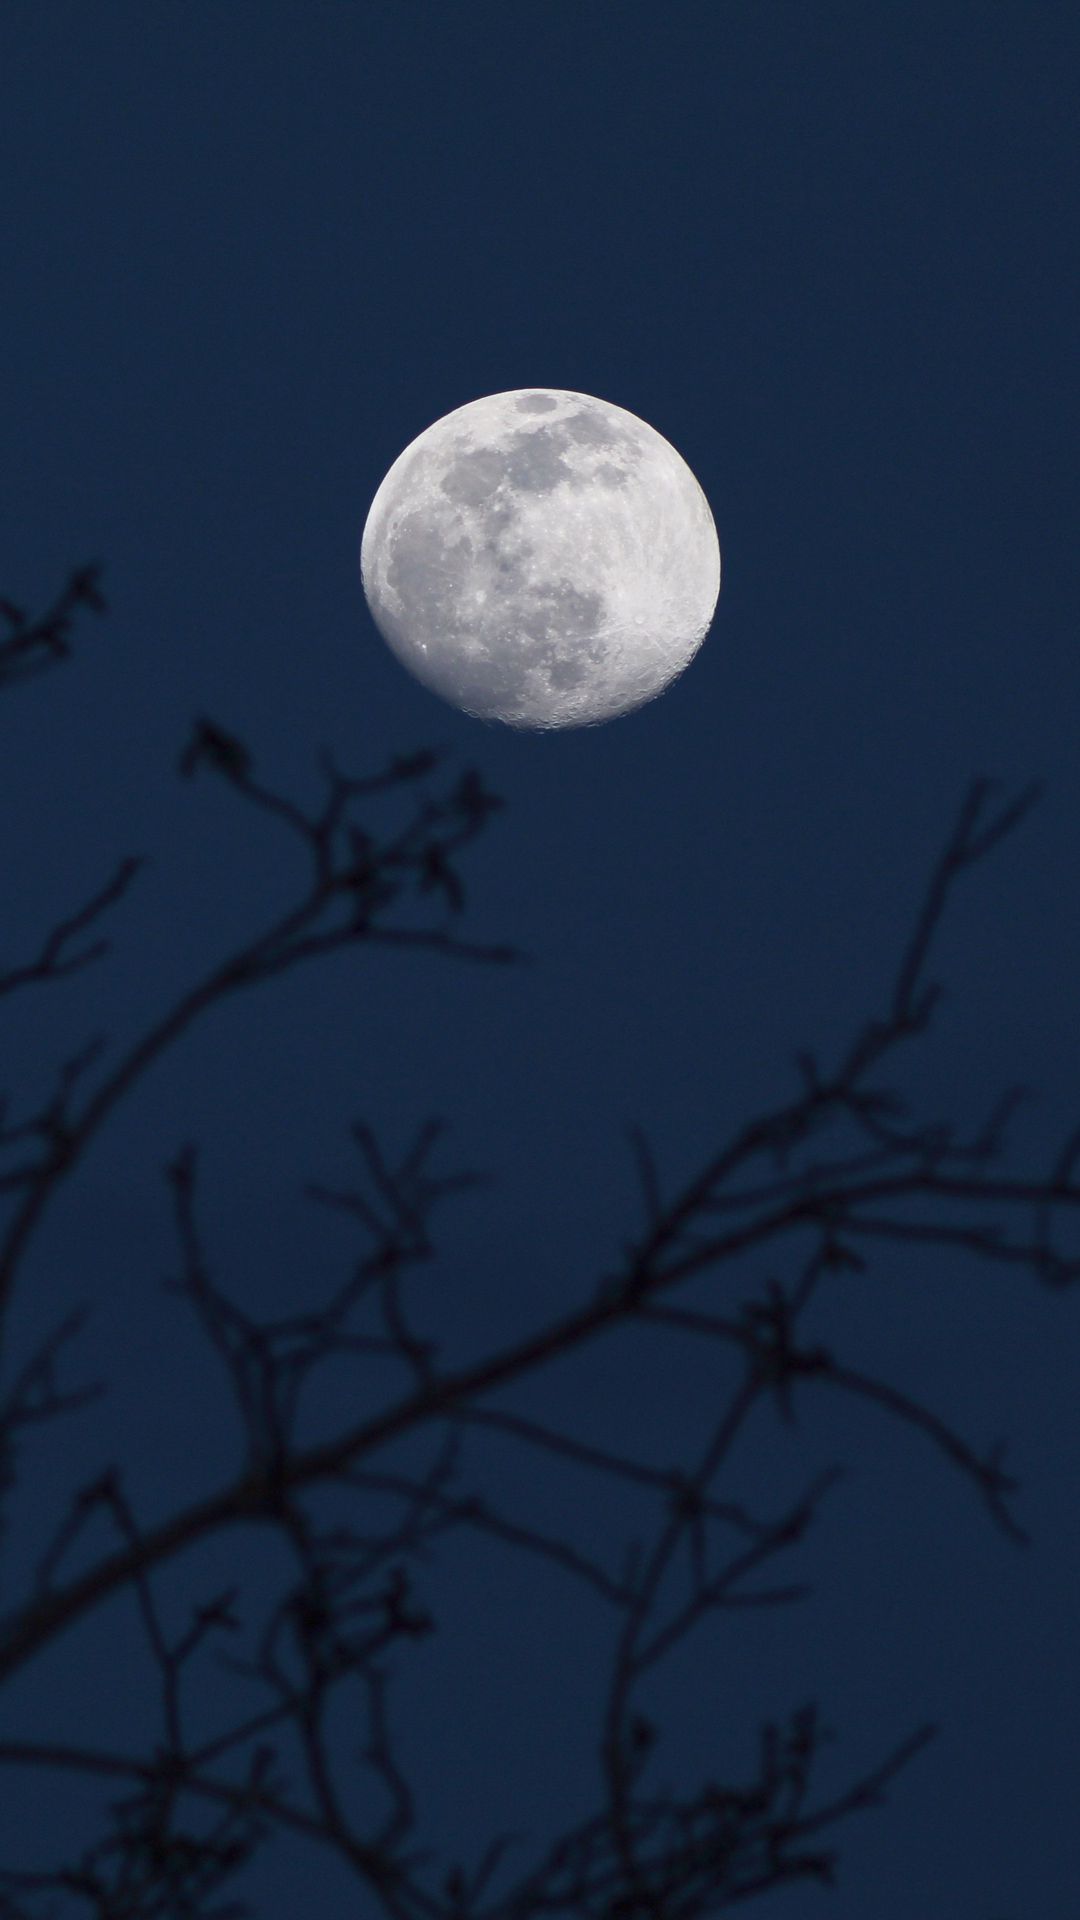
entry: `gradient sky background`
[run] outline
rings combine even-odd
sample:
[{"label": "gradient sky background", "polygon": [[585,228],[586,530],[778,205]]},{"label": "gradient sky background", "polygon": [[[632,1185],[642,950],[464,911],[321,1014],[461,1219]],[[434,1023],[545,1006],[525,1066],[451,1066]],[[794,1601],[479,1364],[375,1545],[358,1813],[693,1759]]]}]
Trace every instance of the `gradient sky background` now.
[{"label": "gradient sky background", "polygon": [[[1041,1172],[1080,1112],[1080,753],[1076,201],[1080,18],[1072,5],[850,0],[653,5],[360,0],[164,5],[8,0],[2,11],[2,591],[37,607],[79,560],[105,560],[111,615],[81,625],[72,664],[2,699],[3,964],[10,965],[132,850],[152,855],[100,968],[2,1014],[3,1086],[19,1104],[39,1098],[57,1061],[101,1028],[115,1050],[303,883],[291,849],[216,780],[178,781],[175,762],[199,711],[244,735],[265,778],[313,804],[320,743],[357,771],[428,743],[477,768],[508,805],[465,861],[471,935],[519,943],[534,963],[514,972],[360,951],[285,978],[212,1016],[148,1078],[105,1132],[36,1244],[13,1327],[21,1351],[75,1299],[95,1306],[72,1375],[112,1381],[111,1399],[27,1446],[4,1586],[74,1484],[119,1457],[146,1522],[217,1484],[237,1442],[225,1392],[183,1306],[160,1289],[177,1262],[161,1168],[192,1135],[203,1150],[205,1226],[219,1276],[253,1309],[282,1312],[345,1273],[352,1238],[299,1197],[305,1180],[349,1181],[349,1122],[362,1114],[399,1148],[430,1113],[452,1122],[443,1161],[486,1169],[494,1184],[443,1215],[439,1277],[462,1354],[587,1293],[639,1218],[626,1124],[644,1124],[674,1186],[741,1117],[791,1095],[797,1046],[833,1053],[883,999],[931,864],[972,775],[1046,783],[1036,814],[958,893],[936,959],[950,997],[910,1079],[931,1109],[972,1123],[1009,1082],[1036,1091],[1016,1125],[1014,1163]],[[808,1398],[793,1438],[760,1428],[731,1489],[775,1504],[833,1458],[850,1469],[795,1566],[817,1589],[799,1610],[737,1619],[674,1677],[673,1768],[748,1770],[759,1721],[815,1696],[839,1737],[823,1781],[839,1783],[927,1718],[943,1731],[879,1811],[844,1828],[839,1889],[778,1895],[765,1910],[840,1920],[1066,1920],[1080,1890],[1076,1771],[1080,1301],[938,1256],[887,1261],[822,1321],[847,1355],[947,1411],[978,1447],[1008,1435],[1032,1548],[1012,1549],[942,1460],[871,1413]],[[384,470],[424,426],[478,395],[533,384],[589,391],[641,415],[678,447],[710,498],[725,563],[715,628],[689,673],[660,701],[608,727],[539,738],[481,726],[417,687],[381,645],[359,591],[359,532]],[[458,1566],[430,1595],[445,1624],[402,1711],[436,1839],[473,1849],[498,1825],[537,1830],[591,1792],[602,1624],[529,1568],[512,1571],[485,1615],[487,1567]],[[120,1602],[9,1689],[2,1734],[154,1736],[134,1611]],[[641,1446],[666,1459],[688,1388],[675,1362],[647,1356],[552,1378],[543,1403],[585,1434],[632,1396]],[[339,1871],[278,1844],[249,1883],[260,1915],[355,1911]],[[5,1782],[0,1861],[26,1865],[77,1829],[76,1795]],[[551,1521],[593,1529],[604,1490],[574,1481],[551,1500]],[[175,1576],[175,1606],[230,1577],[209,1551]]]}]

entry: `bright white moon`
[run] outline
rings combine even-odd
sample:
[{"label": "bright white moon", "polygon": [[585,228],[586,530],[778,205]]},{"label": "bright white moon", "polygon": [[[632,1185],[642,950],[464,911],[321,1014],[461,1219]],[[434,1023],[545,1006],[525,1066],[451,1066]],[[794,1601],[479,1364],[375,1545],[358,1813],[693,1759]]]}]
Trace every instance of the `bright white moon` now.
[{"label": "bright white moon", "polygon": [[375,495],[362,536],[362,584],[376,626],[401,663],[425,685],[467,714],[521,728],[554,729],[600,723],[633,710],[659,695],[692,659],[710,627],[720,585],[720,553],[711,511],[693,472],[655,429],[618,406],[580,393],[526,388],[488,396],[453,411],[422,432],[394,462]]}]

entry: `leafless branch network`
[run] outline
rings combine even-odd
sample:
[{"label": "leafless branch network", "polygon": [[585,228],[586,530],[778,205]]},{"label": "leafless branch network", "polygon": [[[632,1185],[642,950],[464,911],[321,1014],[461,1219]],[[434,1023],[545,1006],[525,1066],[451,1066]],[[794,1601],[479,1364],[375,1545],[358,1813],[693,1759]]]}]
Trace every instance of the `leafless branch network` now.
[{"label": "leafless branch network", "polygon": [[[97,1742],[0,1741],[0,1766],[74,1775],[116,1790],[103,1832],[58,1866],[0,1869],[0,1920],[82,1911],[99,1920],[222,1920],[243,1914],[242,1873],[271,1834],[294,1835],[344,1863],[389,1920],[524,1920],[561,1913],[593,1920],[695,1920],[794,1882],[830,1883],[835,1871],[834,1831],[848,1816],[877,1805],[934,1732],[921,1725],[837,1794],[819,1788],[819,1754],[832,1737],[813,1701],[762,1727],[746,1779],[677,1790],[658,1780],[665,1733],[654,1703],[666,1662],[691,1643],[710,1650],[729,1610],[794,1606],[809,1588],[789,1567],[841,1476],[837,1466],[811,1476],[796,1499],[762,1514],[739,1493],[733,1455],[757,1420],[791,1421],[824,1391],[899,1422],[960,1472],[1007,1537],[1024,1538],[999,1447],[982,1448],[907,1388],[870,1375],[814,1333],[814,1308],[853,1273],[866,1279],[877,1246],[959,1250],[1064,1289],[1080,1268],[1055,1242],[1055,1225],[1080,1206],[1078,1129],[1042,1175],[1002,1171],[1017,1094],[1009,1092],[972,1133],[910,1111],[884,1074],[902,1047],[927,1036],[940,993],[927,968],[953,887],[1027,816],[1034,789],[996,805],[990,783],[974,784],[934,869],[881,1016],[860,1027],[832,1069],[801,1053],[794,1097],[746,1122],[669,1198],[644,1130],[632,1132],[644,1221],[615,1264],[573,1307],[465,1363],[450,1364],[425,1318],[420,1278],[436,1256],[435,1213],[478,1178],[437,1169],[442,1126],[430,1121],[397,1157],[358,1119],[355,1184],[308,1183],[312,1201],[353,1221],[361,1246],[348,1275],[305,1312],[261,1321],[240,1305],[219,1273],[200,1219],[198,1151],[185,1144],[165,1171],[180,1264],[168,1287],[201,1327],[238,1420],[238,1455],[214,1490],[151,1525],[139,1518],[121,1466],[109,1463],[78,1486],[0,1627],[0,1682],[67,1640],[111,1597],[133,1600],[157,1704],[160,1734],[151,1754],[127,1754]],[[40,1110],[0,1124],[0,1188],[11,1210],[0,1244],[0,1308],[10,1298],[35,1229],[111,1113],[165,1051],[229,995],[351,945],[422,946],[451,958],[506,962],[513,950],[469,942],[456,930],[466,897],[457,862],[499,803],[471,771],[432,793],[437,756],[414,754],[365,779],[345,775],[324,754],[322,806],[310,813],[257,778],[250,748],[212,721],[200,718],[179,761],[182,775],[211,771],[306,849],[309,884],[297,903],[229,954],[118,1059],[96,1040],[63,1064]],[[499,1833],[471,1861],[436,1856],[395,1728],[395,1684],[412,1650],[437,1633],[439,1553],[453,1541],[483,1541],[569,1582],[610,1631],[595,1800],[561,1834]],[[691,1458],[657,1459],[526,1410],[515,1392],[629,1329],[717,1355],[718,1393]],[[641,1520],[629,1540],[555,1530],[530,1511],[531,1467],[515,1501],[489,1492],[485,1467],[525,1461],[636,1503]],[[239,1579],[178,1618],[168,1576],[192,1548],[219,1536],[240,1544],[254,1525],[281,1543],[288,1572],[247,1616]],[[82,1324],[73,1314],[15,1372],[0,1401],[0,1466],[10,1487],[16,1437],[35,1424],[82,1408],[99,1389],[61,1386],[58,1363]],[[96,923],[124,897],[137,868],[131,860],[0,981],[0,993],[49,982],[106,954]],[[315,1439],[304,1428],[326,1366],[355,1368],[355,1417]],[[394,793],[413,800],[405,823],[379,835],[355,811]],[[345,1755],[331,1727],[339,1699],[349,1700],[353,1745]],[[250,1704],[230,1712],[225,1676]]]}]

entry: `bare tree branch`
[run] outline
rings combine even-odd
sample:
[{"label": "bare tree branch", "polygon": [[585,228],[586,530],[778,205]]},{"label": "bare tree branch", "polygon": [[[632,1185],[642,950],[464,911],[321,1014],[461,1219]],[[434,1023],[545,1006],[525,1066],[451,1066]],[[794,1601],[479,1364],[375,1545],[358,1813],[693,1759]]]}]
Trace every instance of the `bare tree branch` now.
[{"label": "bare tree branch", "polygon": [[[449,882],[455,856],[475,837],[499,802],[468,772],[441,798],[422,796],[405,826],[380,842],[361,832],[346,816],[351,801],[419,779],[429,762],[394,760],[384,774],[356,781],[328,769],[329,791],[321,812],[310,817],[258,786],[248,771],[250,756],[240,750],[227,778],[254,804],[284,816],[307,842],[313,874],[302,901],[212,970],[114,1064],[76,1110],[72,1101],[76,1080],[94,1055],[68,1064],[47,1107],[17,1131],[0,1137],[0,1145],[36,1131],[44,1141],[37,1158],[0,1178],[0,1185],[24,1191],[0,1244],[0,1323],[13,1286],[18,1264],[48,1206],[109,1114],[151,1067],[203,1014],[231,995],[298,964],[361,942],[425,948],[456,957],[503,963],[522,957],[505,945],[483,945],[459,939],[447,926],[385,925],[383,915],[394,904],[436,890],[446,893],[451,917],[459,910],[460,881]],[[195,763],[206,754],[204,721],[194,749]],[[64,937],[61,929],[45,946],[54,956]]]},{"label": "bare tree branch", "polygon": [[[434,1216],[449,1196],[477,1188],[476,1174],[438,1170],[442,1123],[430,1120],[397,1155],[357,1119],[355,1184],[308,1183],[309,1197],[353,1221],[363,1246],[346,1279],[304,1312],[263,1321],[241,1308],[218,1273],[198,1216],[198,1153],[189,1143],[165,1170],[180,1261],[169,1288],[197,1318],[239,1419],[239,1456],[212,1493],[146,1525],[116,1463],[76,1487],[0,1629],[0,1683],[65,1638],[111,1597],[132,1599],[160,1731],[148,1757],[126,1756],[91,1744],[4,1740],[0,1764],[118,1784],[104,1831],[59,1866],[0,1869],[0,1920],[48,1920],[60,1900],[102,1920],[232,1920],[243,1869],[274,1830],[303,1836],[346,1865],[386,1920],[697,1920],[795,1882],[831,1883],[836,1855],[821,1839],[851,1814],[875,1806],[934,1731],[922,1726],[832,1797],[821,1798],[815,1768],[830,1735],[814,1702],[760,1728],[756,1760],[739,1786],[707,1779],[685,1793],[654,1784],[663,1730],[651,1705],[664,1662],[734,1608],[792,1605],[809,1589],[784,1572],[840,1475],[830,1467],[779,1512],[756,1514],[732,1489],[737,1448],[764,1417],[789,1425],[821,1388],[871,1406],[934,1445],[974,1488],[999,1528],[1023,1540],[999,1446],[983,1452],[915,1394],[867,1372],[813,1334],[813,1308],[880,1246],[958,1250],[1062,1289],[1080,1273],[1054,1236],[1080,1203],[1080,1127],[1065,1140],[1047,1176],[999,1171],[1019,1091],[1010,1090],[970,1135],[937,1116],[919,1117],[881,1076],[903,1045],[928,1033],[940,992],[927,970],[952,888],[1027,816],[1035,788],[993,807],[991,782],[972,785],[936,862],[880,1017],[858,1027],[831,1070],[800,1052],[794,1097],[742,1124],[670,1198],[642,1127],[630,1130],[644,1218],[640,1234],[576,1304],[490,1351],[449,1366],[418,1305],[416,1276],[435,1256]],[[97,1037],[63,1063],[39,1108],[13,1120],[0,1102],[0,1189],[11,1209],[0,1247],[0,1314],[39,1224],[107,1118],[191,1026],[233,994],[348,946],[381,943],[500,963],[520,956],[462,938],[460,858],[499,803],[471,770],[432,792],[439,754],[400,755],[374,776],[349,777],[322,754],[323,801],[310,812],[262,781],[243,738],[201,715],[177,763],[183,778],[213,774],[304,849],[308,882],[299,899],[217,964],[116,1059]],[[424,1845],[424,1813],[395,1731],[393,1680],[400,1662],[438,1628],[429,1568],[452,1537],[478,1537],[569,1581],[610,1627],[597,1800],[554,1839],[497,1833],[473,1860],[441,1860]],[[632,1332],[655,1343],[690,1341],[731,1358],[689,1462],[644,1458],[646,1448],[584,1439],[554,1415],[525,1412],[515,1396],[555,1368]],[[483,1467],[497,1448],[636,1501],[641,1520],[629,1541],[533,1517],[525,1474],[517,1501],[486,1492]],[[284,1572],[241,1619],[237,1582],[175,1615],[165,1574],[191,1547],[256,1526],[281,1544]],[[31,1425],[84,1405],[99,1389],[61,1387],[57,1362],[82,1323],[71,1314],[22,1366],[0,1403],[0,1491],[12,1483],[15,1438]],[[107,952],[97,923],[126,894],[139,863],[128,859],[83,906],[56,925],[31,960],[0,976],[0,994],[68,975]],[[1,602],[0,683],[62,657],[75,608],[101,603],[91,568],[38,623]],[[301,1443],[301,1420],[327,1364],[356,1368],[358,1412],[316,1443]],[[347,1765],[331,1729],[342,1698],[357,1736]],[[369,810],[405,797],[405,819],[376,833]],[[192,1739],[194,1690],[214,1715]],[[107,1542],[86,1565],[93,1529]],[[236,1711],[223,1682],[247,1690]]]},{"label": "bare tree branch", "polygon": [[84,968],[108,952],[110,943],[101,938],[73,954],[65,951],[73,940],[123,897],[144,863],[140,858],[129,856],[122,860],[111,878],[76,912],[56,925],[46,938],[34,960],[0,975],[0,997],[28,984],[60,978]]},{"label": "bare tree branch", "polygon": [[83,607],[99,614],[107,609],[100,585],[102,568],[93,562],[72,571],[65,586],[50,606],[38,616],[29,615],[24,608],[5,598],[0,598],[0,618],[6,631],[0,636],[0,688],[31,678],[70,655],[69,637],[77,614]]}]

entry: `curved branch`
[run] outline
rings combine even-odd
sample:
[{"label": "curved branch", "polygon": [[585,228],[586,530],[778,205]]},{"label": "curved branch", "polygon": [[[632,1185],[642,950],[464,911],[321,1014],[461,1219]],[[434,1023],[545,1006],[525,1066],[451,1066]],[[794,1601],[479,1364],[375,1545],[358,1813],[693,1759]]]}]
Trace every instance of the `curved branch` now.
[{"label": "curved branch", "polygon": [[[69,1111],[72,1075],[65,1079],[47,1115],[47,1140],[38,1163],[18,1171],[17,1184],[26,1190],[0,1242],[0,1326],[12,1291],[18,1263],[57,1190],[81,1159],[101,1125],[153,1063],[173,1046],[202,1014],[233,993],[270,978],[292,966],[362,942],[415,947],[497,964],[521,958],[513,948],[462,941],[446,929],[385,926],[381,917],[408,884],[423,893],[446,881],[456,908],[460,885],[448,864],[449,857],[474,837],[497,802],[466,774],[442,801],[424,801],[405,828],[380,846],[352,828],[348,854],[337,847],[346,807],[353,795],[400,782],[402,762],[394,762],[388,774],[369,782],[347,780],[335,774],[323,813],[310,820],[283,802],[306,836],[313,861],[313,879],[303,900],[213,969],[134,1044],[90,1094],[78,1114]],[[61,929],[61,943],[124,887],[131,875],[125,869],[103,894]],[[265,804],[266,794],[244,770],[227,775],[256,804]],[[55,935],[46,948],[56,971]],[[408,777],[415,778],[414,763],[405,763]]]}]

